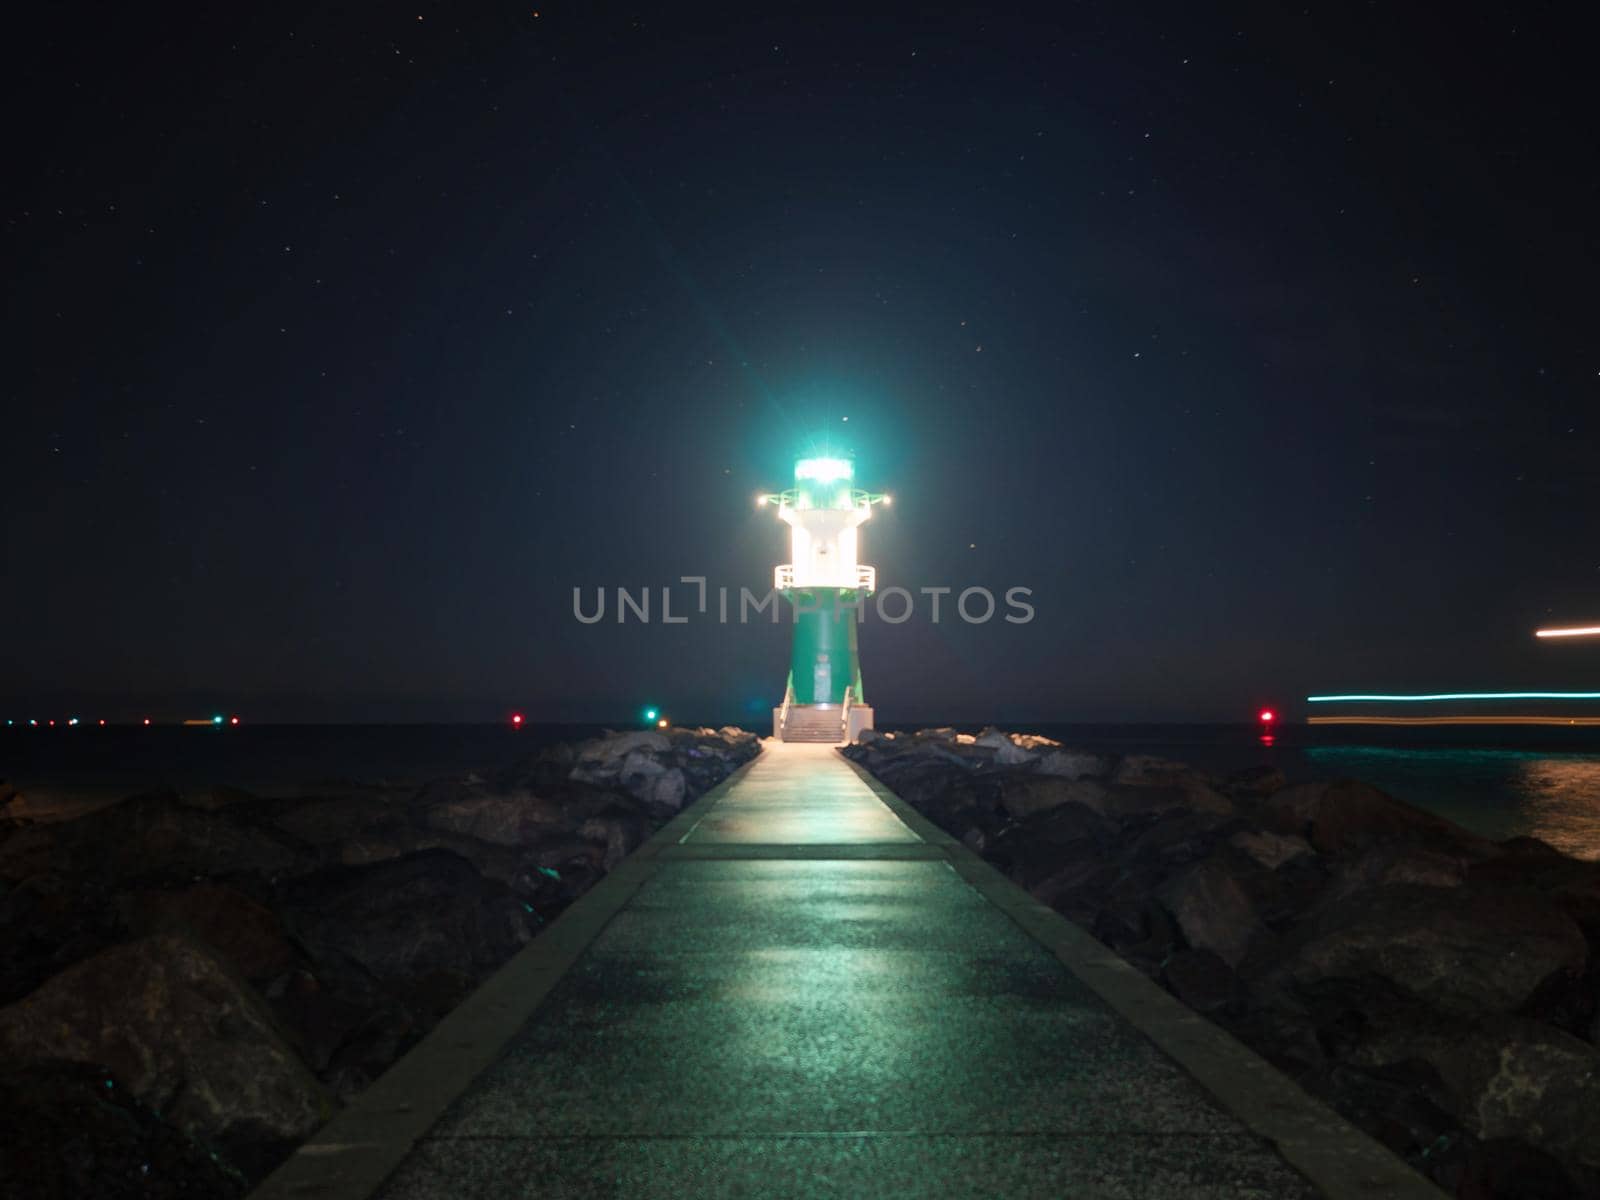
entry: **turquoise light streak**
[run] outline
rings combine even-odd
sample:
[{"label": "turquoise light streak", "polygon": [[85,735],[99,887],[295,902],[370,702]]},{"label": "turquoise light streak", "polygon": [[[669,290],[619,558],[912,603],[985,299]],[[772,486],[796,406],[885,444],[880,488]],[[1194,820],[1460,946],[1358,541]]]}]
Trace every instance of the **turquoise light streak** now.
[{"label": "turquoise light streak", "polygon": [[1593,700],[1600,699],[1600,692],[1535,692],[1522,692],[1444,693],[1400,695],[1362,694],[1307,696],[1306,701],[1312,703],[1356,701],[1394,701],[1398,702],[1419,701],[1525,699],[1580,699]]}]

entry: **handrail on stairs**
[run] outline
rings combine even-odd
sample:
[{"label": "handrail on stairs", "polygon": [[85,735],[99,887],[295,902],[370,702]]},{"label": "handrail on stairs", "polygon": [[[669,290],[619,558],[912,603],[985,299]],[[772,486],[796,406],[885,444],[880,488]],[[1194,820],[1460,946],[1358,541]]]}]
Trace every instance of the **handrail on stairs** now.
[{"label": "handrail on stairs", "polygon": [[778,734],[780,741],[785,739],[787,723],[792,705],[794,693],[793,689],[792,672],[787,681],[785,695],[781,706],[778,727]]},{"label": "handrail on stairs", "polygon": [[853,685],[847,685],[844,691],[842,708],[841,725],[841,741],[849,742],[849,715],[852,699]]}]

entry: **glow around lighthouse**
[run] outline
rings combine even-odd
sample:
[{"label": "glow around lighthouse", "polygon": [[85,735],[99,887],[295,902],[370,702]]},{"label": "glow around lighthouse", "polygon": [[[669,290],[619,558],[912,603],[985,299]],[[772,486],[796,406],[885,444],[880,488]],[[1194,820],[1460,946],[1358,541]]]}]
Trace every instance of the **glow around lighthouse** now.
[{"label": "glow around lighthouse", "polygon": [[872,725],[872,709],[865,704],[858,650],[857,610],[876,587],[876,569],[859,561],[859,527],[871,518],[873,506],[889,502],[889,496],[855,488],[853,463],[844,457],[807,457],[796,461],[793,488],[760,497],[760,504],[776,505],[779,518],[790,527],[791,561],[775,567],[774,586],[793,607],[794,631],[784,704],[774,712],[774,735],[787,741],[847,741]]}]

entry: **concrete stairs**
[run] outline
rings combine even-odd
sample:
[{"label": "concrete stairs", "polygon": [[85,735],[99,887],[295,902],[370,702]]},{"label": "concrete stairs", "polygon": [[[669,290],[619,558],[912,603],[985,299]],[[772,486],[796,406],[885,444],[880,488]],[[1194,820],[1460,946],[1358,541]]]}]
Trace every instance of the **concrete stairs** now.
[{"label": "concrete stairs", "polygon": [[839,744],[844,740],[843,723],[844,711],[841,706],[827,706],[791,705],[782,732],[782,741],[787,742],[801,742]]}]

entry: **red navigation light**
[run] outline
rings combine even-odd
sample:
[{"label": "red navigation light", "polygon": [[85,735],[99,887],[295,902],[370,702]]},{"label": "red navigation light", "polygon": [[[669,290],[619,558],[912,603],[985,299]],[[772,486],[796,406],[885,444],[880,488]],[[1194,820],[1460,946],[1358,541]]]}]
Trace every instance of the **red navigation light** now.
[{"label": "red navigation light", "polygon": [[1259,714],[1259,720],[1264,724],[1270,724],[1276,719],[1276,715],[1272,709],[1262,709]]},{"label": "red navigation light", "polygon": [[151,726],[152,722],[151,718],[145,717],[143,720],[143,726]]},{"label": "red navigation light", "polygon": [[524,718],[521,713],[514,713],[511,718],[511,722],[514,727],[519,727],[523,724]]},{"label": "red navigation light", "polygon": [[240,718],[235,715],[229,718],[229,724],[232,726],[238,726],[240,723]]},{"label": "red navigation light", "polygon": [[105,726],[107,722],[106,723],[106,719],[102,718],[97,721],[100,726]]},{"label": "red navigation light", "polygon": [[48,723],[52,728],[56,723],[55,719],[49,719]]}]

